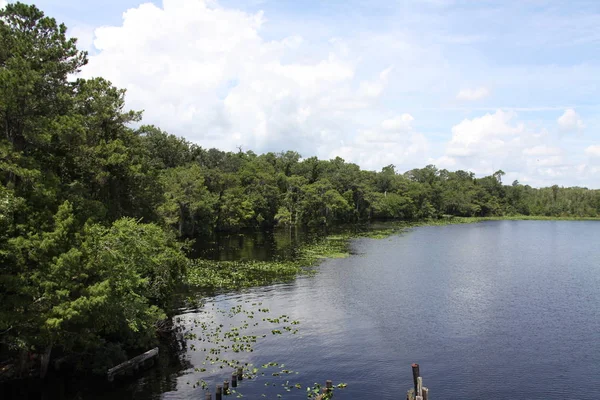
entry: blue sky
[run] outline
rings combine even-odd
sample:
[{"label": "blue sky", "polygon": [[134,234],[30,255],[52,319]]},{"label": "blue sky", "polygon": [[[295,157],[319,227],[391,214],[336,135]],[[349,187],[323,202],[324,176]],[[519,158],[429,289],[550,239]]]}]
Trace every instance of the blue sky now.
[{"label": "blue sky", "polygon": [[296,149],[305,157],[316,155],[324,159],[338,156],[372,170],[392,163],[401,171],[430,164],[449,169],[468,169],[481,176],[502,168],[510,179],[536,186],[559,185],[600,188],[600,85],[600,1],[468,1],[464,0],[376,1],[165,0],[143,5],[138,1],[41,0],[34,3],[48,14],[66,23],[91,56],[83,76],[105,76],[118,86],[128,88],[128,106],[145,110],[145,120],[206,147],[234,150],[238,146],[258,152]]}]

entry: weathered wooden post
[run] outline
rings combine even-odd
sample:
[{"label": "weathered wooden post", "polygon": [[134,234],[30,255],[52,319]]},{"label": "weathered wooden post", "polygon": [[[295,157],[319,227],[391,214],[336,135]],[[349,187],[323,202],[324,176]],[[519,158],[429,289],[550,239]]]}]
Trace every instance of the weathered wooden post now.
[{"label": "weathered wooden post", "polygon": [[231,387],[233,388],[237,387],[237,373],[235,372],[232,373],[231,382]]},{"label": "weathered wooden post", "polygon": [[217,385],[216,387],[215,400],[222,400],[222,387],[221,385]]},{"label": "weathered wooden post", "polygon": [[205,395],[205,400],[212,400],[212,396],[210,392],[206,392]]},{"label": "weathered wooden post", "polygon": [[223,383],[223,391],[224,395],[228,395],[229,393],[229,381],[227,380],[226,379]]},{"label": "weathered wooden post", "polygon": [[418,378],[420,375],[420,371],[419,364],[415,363],[413,363],[411,367],[412,367],[413,379],[414,386],[414,390],[415,396],[419,395],[417,387],[418,383]]},{"label": "weathered wooden post", "polygon": [[237,370],[237,380],[239,381],[243,380],[243,367],[238,367]]},{"label": "weathered wooden post", "polygon": [[420,371],[419,364],[413,362],[412,366],[413,378],[413,388],[407,391],[406,400],[429,400],[429,389],[423,386],[423,379],[420,375]]}]

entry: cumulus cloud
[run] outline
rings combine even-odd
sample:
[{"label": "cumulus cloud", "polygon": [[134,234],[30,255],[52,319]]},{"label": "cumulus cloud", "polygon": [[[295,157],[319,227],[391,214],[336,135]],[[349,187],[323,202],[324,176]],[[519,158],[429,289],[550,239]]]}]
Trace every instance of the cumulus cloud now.
[{"label": "cumulus cloud", "polygon": [[452,138],[448,144],[447,155],[455,157],[465,157],[492,152],[501,154],[507,152],[509,148],[516,144],[520,141],[520,136],[524,131],[524,126],[521,122],[515,125],[511,124],[516,114],[513,112],[506,112],[499,110],[492,114],[487,114],[481,117],[470,119],[466,119],[452,127]]},{"label": "cumulus cloud", "polygon": [[499,169],[504,170],[507,174],[505,180],[508,182],[516,179],[521,182],[536,186],[550,185],[567,177],[576,175],[576,165],[567,162],[564,151],[559,145],[548,144],[554,140],[546,131],[533,128],[518,119],[518,115],[514,112],[498,110],[494,114],[489,113],[482,116],[463,120],[452,128],[452,137],[447,144],[445,154],[441,157],[430,161],[442,168],[457,169],[468,169],[479,175],[488,175]]},{"label": "cumulus cloud", "polygon": [[590,145],[592,146],[588,146],[585,150],[585,153],[586,155],[591,157],[600,158],[600,145]]},{"label": "cumulus cloud", "polygon": [[392,70],[392,67],[388,67],[379,74],[379,79],[372,81],[365,81],[361,82],[359,92],[362,95],[368,97],[378,97],[382,93],[384,89],[387,84],[389,75]]},{"label": "cumulus cloud", "polygon": [[381,128],[386,131],[406,131],[411,129],[412,127],[411,125],[414,120],[413,116],[407,113],[402,114],[402,115],[392,118],[384,120],[381,124]]},{"label": "cumulus cloud", "polygon": [[[439,82],[455,81],[465,74],[462,64],[454,65],[437,46],[424,39],[399,32],[352,35],[330,38],[328,30],[321,31],[304,22],[290,21],[289,16],[247,12],[222,6],[214,0],[164,0],[160,6],[148,2],[126,11],[120,24],[92,29],[86,26],[77,27],[70,33],[80,37],[79,45],[93,54],[82,72],[83,77],[103,76],[127,91],[127,107],[145,111],[144,120],[205,147],[234,150],[239,146],[259,152],[293,149],[305,156],[317,155],[322,158],[341,157],[371,170],[393,163],[399,170],[421,167],[430,162],[451,169],[468,169],[479,174],[487,174],[501,168],[523,182],[538,183],[566,169],[564,161],[568,152],[560,153],[543,128],[530,126],[514,113],[500,110],[461,121],[448,113],[433,113],[429,120],[422,110],[440,110],[436,99],[452,97],[455,92]],[[497,69],[493,75],[494,83],[508,91],[528,86],[521,83],[535,80],[543,88],[557,76],[595,76],[595,70],[566,74],[564,69],[544,73]],[[581,130],[584,124],[574,110],[567,110],[557,121],[562,130]],[[483,87],[462,88],[455,98],[461,101],[477,101],[490,95],[490,89]],[[553,117],[542,125],[555,133]],[[446,143],[439,141],[441,131],[452,135]],[[472,79],[489,79],[489,73]],[[447,61],[450,68],[438,68]],[[579,149],[579,157],[584,157],[583,149]]]},{"label": "cumulus cloud", "polygon": [[555,156],[560,155],[564,152],[559,147],[543,145],[536,145],[536,146],[529,148],[524,149],[523,152],[524,155],[537,156]]},{"label": "cumulus cloud", "polygon": [[404,114],[382,121],[379,125],[369,129],[361,130],[352,140],[340,147],[333,149],[329,155],[330,159],[338,155],[348,161],[354,162],[367,169],[378,170],[387,165],[393,164],[400,170],[411,169],[424,164],[430,147],[428,139],[422,134],[415,131],[411,124],[414,119],[410,114]]},{"label": "cumulus cloud", "polygon": [[585,126],[582,120],[579,116],[574,109],[567,109],[557,120],[559,127],[560,131],[565,132],[575,132],[583,130]]},{"label": "cumulus cloud", "polygon": [[92,53],[94,52],[94,46],[93,44],[95,36],[95,28],[91,26],[87,25],[83,25],[79,24],[81,25],[76,25],[68,30],[68,35],[71,37],[77,38],[77,45],[78,49]]},{"label": "cumulus cloud", "polygon": [[471,101],[480,100],[489,96],[491,91],[485,87],[479,87],[471,89],[469,88],[460,90],[456,97],[457,100],[467,101]]},{"label": "cumulus cloud", "polygon": [[253,14],[219,6],[217,2],[200,0],[164,0],[162,8],[148,2],[123,13],[123,25],[95,29],[94,47],[98,50],[82,73],[86,76],[105,76],[117,86],[127,88],[127,104],[134,109],[145,109],[144,122],[156,124],[173,133],[181,135],[203,146],[232,150],[239,146],[260,152],[293,149],[303,153],[325,155],[342,145],[347,136],[357,132],[362,121],[356,121],[361,112],[368,112],[385,89],[392,70],[390,66],[383,66],[369,79],[357,76],[358,60],[349,57],[347,47],[334,40],[313,53],[314,46],[299,35],[293,35],[277,40],[266,40],[261,34],[266,19],[261,11]]}]

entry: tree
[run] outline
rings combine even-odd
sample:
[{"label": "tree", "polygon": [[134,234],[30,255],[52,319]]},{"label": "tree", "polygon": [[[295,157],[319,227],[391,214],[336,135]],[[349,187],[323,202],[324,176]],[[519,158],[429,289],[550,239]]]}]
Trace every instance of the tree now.
[{"label": "tree", "polygon": [[209,232],[214,224],[213,209],[215,205],[215,196],[210,193],[204,184],[204,177],[201,168],[195,163],[190,165],[165,170],[160,177],[164,193],[164,202],[158,207],[158,211],[167,226],[176,226],[179,236],[194,235],[200,226],[200,231]]},{"label": "tree", "polygon": [[494,172],[493,177],[500,183],[502,183],[502,176],[506,175],[505,174],[505,172],[501,170],[497,170],[499,171]]},{"label": "tree", "polygon": [[103,352],[110,341],[124,348],[140,348],[154,342],[155,324],[165,317],[164,310],[169,305],[170,295],[185,270],[187,263],[180,244],[155,225],[139,223],[132,219],[118,220],[108,228],[98,224],[89,224],[80,232],[70,202],[64,202],[54,217],[54,228],[43,232],[15,238],[9,241],[14,263],[20,271],[30,271],[27,282],[18,287],[22,300],[17,311],[8,320],[12,328],[9,335],[2,339],[12,347],[27,349],[50,349],[58,345],[62,351],[92,354],[98,351]]},{"label": "tree", "polygon": [[53,118],[65,113],[69,105],[69,96],[74,87],[66,81],[69,75],[79,71],[79,68],[87,63],[87,54],[76,49],[76,39],[66,39],[66,25],[58,25],[53,18],[45,17],[43,12],[35,7],[18,2],[7,6],[0,13],[0,99],[0,116],[3,126],[2,132],[16,151],[21,151],[28,155],[39,150],[49,144],[51,137],[48,133]]},{"label": "tree", "polygon": [[148,155],[153,164],[153,168],[162,169],[180,167],[193,161],[193,153],[199,151],[184,139],[167,133],[156,127],[151,125],[143,125],[135,133],[141,136],[142,143],[148,151]]}]

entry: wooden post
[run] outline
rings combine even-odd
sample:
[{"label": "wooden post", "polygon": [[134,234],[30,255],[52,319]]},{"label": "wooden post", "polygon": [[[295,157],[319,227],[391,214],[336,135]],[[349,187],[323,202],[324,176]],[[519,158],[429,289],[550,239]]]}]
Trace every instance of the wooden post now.
[{"label": "wooden post", "polygon": [[428,388],[424,387],[422,389],[422,394],[423,400],[428,400],[428,392],[429,392]]},{"label": "wooden post", "polygon": [[227,380],[226,379],[223,383],[223,393],[226,395],[230,394],[229,393],[229,381]]},{"label": "wooden post", "polygon": [[333,384],[331,380],[327,380],[326,383],[326,391],[327,393],[331,393],[333,389]]},{"label": "wooden post", "polygon": [[233,388],[237,387],[237,376],[236,372],[234,372],[232,373],[231,382],[231,387]]},{"label": "wooden post", "polygon": [[412,367],[413,376],[413,380],[414,386],[415,396],[418,396],[419,394],[418,389],[417,391],[418,378],[420,375],[419,364],[415,363],[413,363],[411,367]]},{"label": "wooden post", "polygon": [[206,392],[205,395],[205,400],[212,400],[212,396],[210,392]]},{"label": "wooden post", "polygon": [[243,380],[243,367],[238,367],[237,370],[237,380],[239,381]]},{"label": "wooden post", "polygon": [[416,396],[422,396],[422,388],[423,386],[422,381],[422,377],[419,376],[417,379],[417,387]]},{"label": "wooden post", "polygon": [[217,385],[216,388],[215,400],[222,400],[222,387],[221,385]]}]

